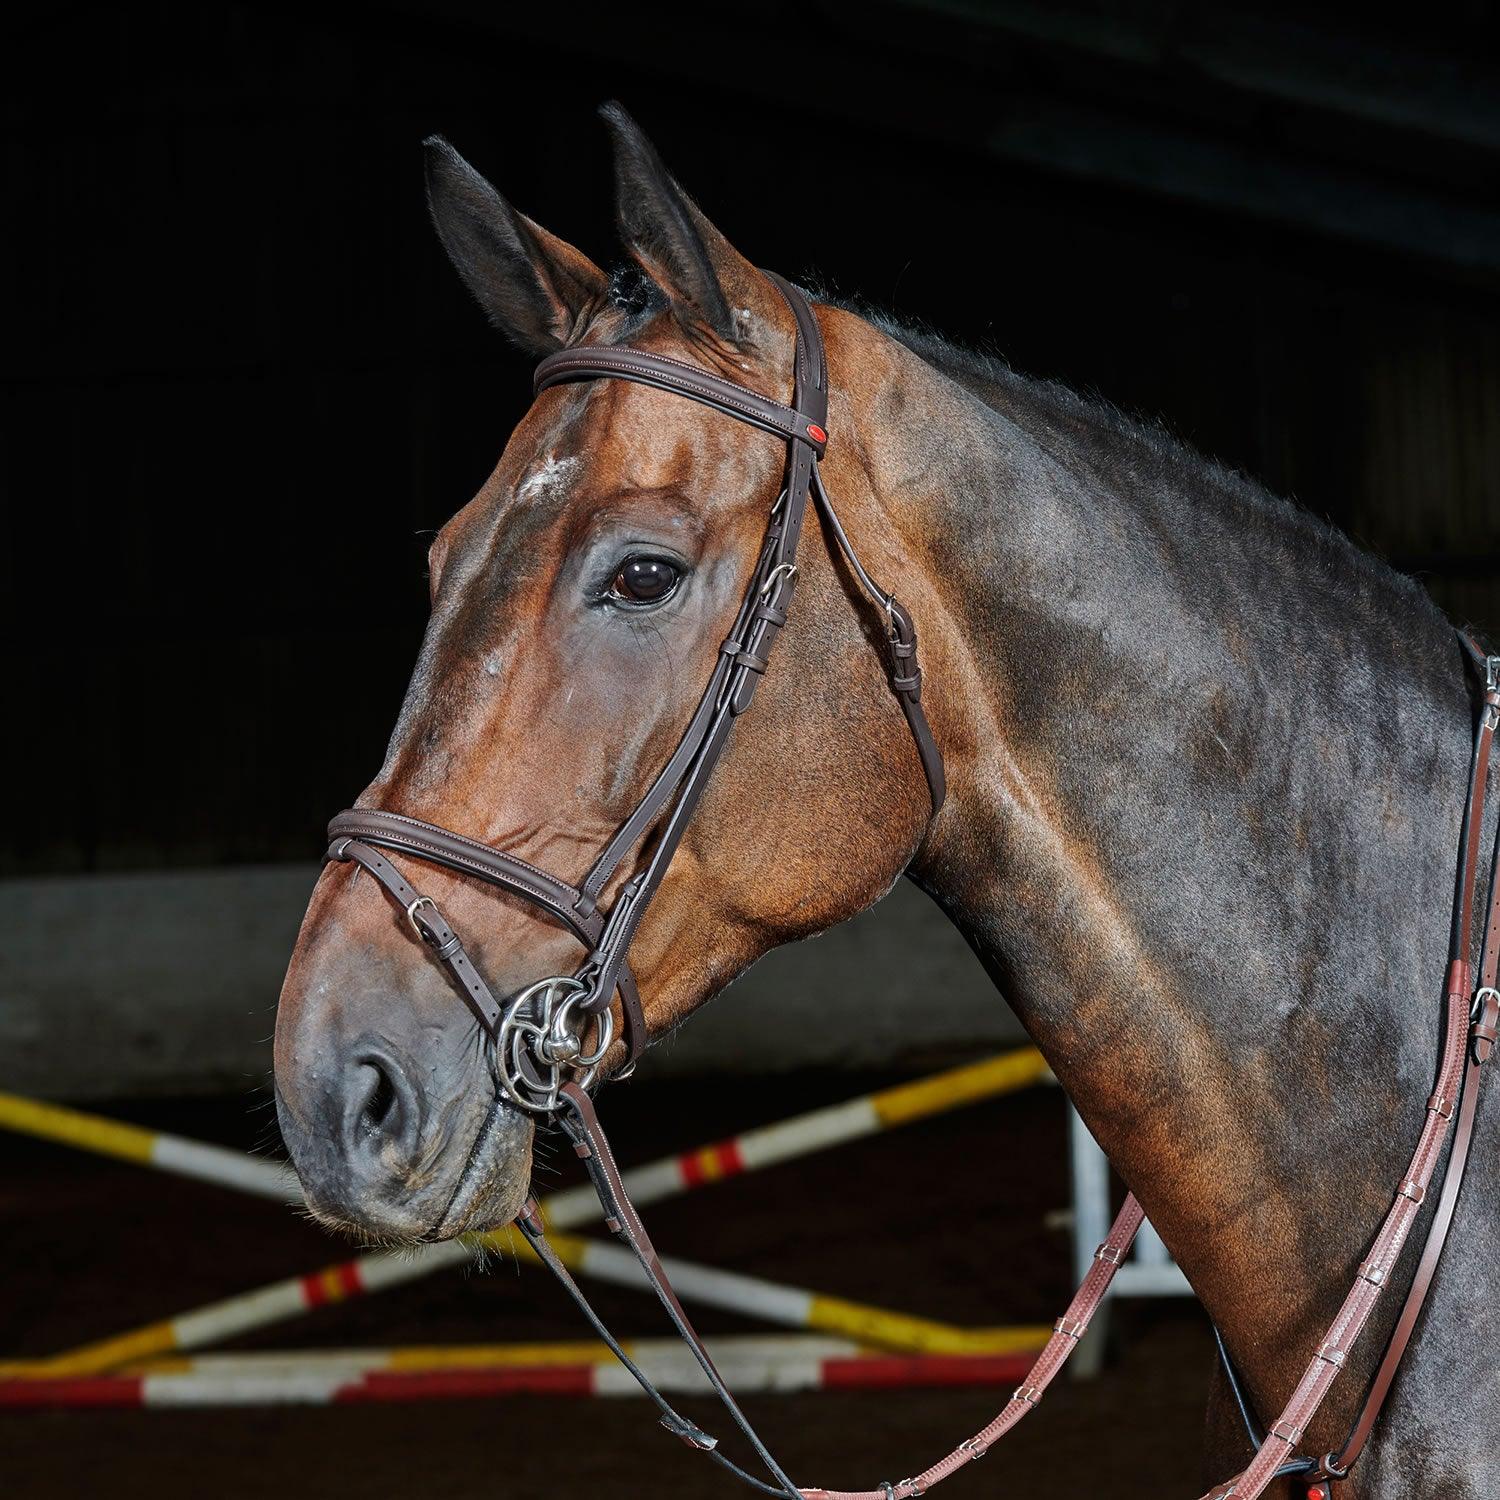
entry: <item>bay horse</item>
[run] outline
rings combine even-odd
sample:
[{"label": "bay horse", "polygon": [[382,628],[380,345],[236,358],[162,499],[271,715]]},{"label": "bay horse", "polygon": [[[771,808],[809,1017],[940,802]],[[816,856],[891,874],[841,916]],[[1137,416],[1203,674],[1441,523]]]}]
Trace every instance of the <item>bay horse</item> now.
[{"label": "bay horse", "polygon": [[[822,931],[876,902],[903,873],[928,892],[969,941],[1175,1256],[1217,1326],[1257,1408],[1276,1411],[1313,1353],[1391,1200],[1432,1085],[1474,706],[1473,680],[1455,632],[1425,592],[1309,514],[1107,406],[826,298],[812,307],[830,378],[823,476],[851,545],[922,626],[923,708],[947,775],[940,808],[880,661],[881,630],[828,524],[810,526],[797,557],[797,604],[753,712],[739,719],[630,948],[647,1032],[664,1035],[773,947]],[[441,530],[430,551],[431,621],[382,767],[358,803],[450,828],[574,882],[645,796],[680,737],[737,609],[782,482],[786,447],[750,425],[634,379],[543,389],[479,493]],[[330,862],[313,893],[280,999],[274,1057],[280,1127],[316,1216],[372,1241],[412,1243],[508,1224],[527,1203],[535,1117],[492,1083],[484,1032],[379,886],[356,864]],[[494,325],[527,352],[643,350],[787,403],[800,344],[792,302],[705,218],[627,114],[608,106],[626,268],[612,275],[514,209],[443,141],[428,142],[429,204],[447,253]],[[1500,1157],[1477,1156],[1422,1326],[1360,1465],[1341,1489],[1349,1497],[1480,1496],[1500,1485],[1488,1380],[1500,1351],[1500,1314],[1489,1292],[1500,1214]],[[438,868],[421,885],[468,943],[493,992],[513,996],[576,962],[579,938],[528,901]],[[1398,1309],[1393,1302],[1349,1356],[1345,1379],[1307,1433],[1313,1453],[1336,1446]],[[1205,1463],[1216,1478],[1246,1459],[1222,1377],[1211,1396]],[[646,829],[602,894],[619,898],[661,834]],[[620,1021],[600,1074],[624,1063]],[[1481,1132],[1498,1125],[1493,1090],[1479,1105]]]}]

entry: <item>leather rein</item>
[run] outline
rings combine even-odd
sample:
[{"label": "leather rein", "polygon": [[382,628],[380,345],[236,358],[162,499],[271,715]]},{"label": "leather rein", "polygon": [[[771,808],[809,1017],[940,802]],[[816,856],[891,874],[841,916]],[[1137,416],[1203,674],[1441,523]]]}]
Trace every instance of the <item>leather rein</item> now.
[{"label": "leather rein", "polygon": [[[633,1252],[666,1313],[770,1477],[762,1480],[720,1453],[717,1440],[673,1409],[610,1333],[548,1243],[536,1202],[529,1199],[516,1224],[603,1340],[655,1404],[666,1428],[760,1491],[792,1500],[910,1500],[976,1459],[1034,1408],[1087,1329],[1145,1215],[1129,1194],[1084,1280],[1022,1384],[991,1423],[917,1476],[856,1493],[797,1487],[785,1474],[739,1408],[682,1307],[623,1183],[589,1095],[615,1038],[613,1000],[620,999],[625,1076],[650,1040],[627,950],[741,714],[749,708],[795,593],[797,545],[810,498],[862,590],[884,615],[888,679],[912,734],[936,815],[946,794],[942,758],[922,710],[916,634],[910,615],[863,567],[822,485],[818,467],[827,446],[828,373],[821,334],[804,295],[768,272],[797,323],[793,401],[789,407],[685,362],[627,347],[582,347],[550,355],[537,368],[533,389],[599,378],[627,379],[681,395],[774,435],[788,447],[784,481],[739,610],[683,736],[645,795],[576,885],[488,844],[399,813],[359,807],[339,814],[329,826],[328,860],[353,862],[369,872],[404,911],[415,935],[445,967],[483,1030],[498,1098],[551,1120],[570,1138],[602,1203],[606,1224]],[[1258,1451],[1243,1472],[1203,1500],[1254,1500],[1274,1478],[1297,1474],[1320,1500],[1329,1481],[1345,1478],[1375,1423],[1422,1309],[1450,1226],[1471,1145],[1480,1076],[1500,1027],[1500,895],[1493,858],[1477,987],[1470,963],[1478,857],[1491,749],[1500,714],[1500,657],[1484,658],[1465,636],[1464,646],[1486,675],[1462,831],[1439,1072],[1415,1153],[1344,1304],[1276,1422],[1260,1436],[1226,1353],[1225,1362]],[[434,901],[415,889],[382,851],[417,858],[490,883],[533,904],[577,937],[587,956],[573,975],[545,978],[500,1003]],[[1299,1442],[1388,1280],[1429,1187],[1450,1122],[1458,1122],[1433,1221],[1398,1322],[1351,1434],[1339,1451],[1318,1459],[1297,1456]],[[605,907],[603,894],[627,857],[654,829],[657,837],[643,863]]]}]

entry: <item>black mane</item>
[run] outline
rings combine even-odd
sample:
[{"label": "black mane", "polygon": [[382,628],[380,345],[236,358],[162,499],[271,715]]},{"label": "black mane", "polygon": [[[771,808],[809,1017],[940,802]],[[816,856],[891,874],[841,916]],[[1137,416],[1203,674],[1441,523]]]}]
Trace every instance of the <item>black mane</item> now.
[{"label": "black mane", "polygon": [[966,347],[926,325],[905,320],[863,302],[819,291],[816,300],[863,318],[1051,451],[1065,450],[1072,462],[1083,456],[1107,487],[1129,474],[1136,489],[1144,482],[1161,492],[1177,495],[1196,507],[1208,504],[1237,525],[1257,530],[1299,555],[1303,565],[1316,570],[1324,583],[1340,577],[1362,598],[1399,596],[1430,611],[1436,608],[1422,584],[1356,544],[1347,534],[1294,499],[1281,497],[1253,478],[1191,447],[1159,419],[1132,415],[1096,393],[1084,395],[1061,381],[1019,373],[1002,355]]}]

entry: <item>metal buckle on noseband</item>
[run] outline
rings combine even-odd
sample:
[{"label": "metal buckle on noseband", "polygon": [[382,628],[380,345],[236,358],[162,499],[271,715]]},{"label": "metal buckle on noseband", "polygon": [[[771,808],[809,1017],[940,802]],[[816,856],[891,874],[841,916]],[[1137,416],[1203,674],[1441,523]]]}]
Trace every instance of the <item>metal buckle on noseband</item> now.
[{"label": "metal buckle on noseband", "polygon": [[[570,1079],[586,1090],[614,1039],[614,1019],[608,1007],[594,1015],[581,1010],[581,1002],[590,992],[589,986],[570,976],[553,976],[534,983],[507,1004],[492,1045],[493,1067],[497,1083],[509,1099],[521,1109],[543,1115],[555,1110],[562,1085]],[[582,1041],[591,1019],[597,1023],[594,1048],[586,1052]]]}]

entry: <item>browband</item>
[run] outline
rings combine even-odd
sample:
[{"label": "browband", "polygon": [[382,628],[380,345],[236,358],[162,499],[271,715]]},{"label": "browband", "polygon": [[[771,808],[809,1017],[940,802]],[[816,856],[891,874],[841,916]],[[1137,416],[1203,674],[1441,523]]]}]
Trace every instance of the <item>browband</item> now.
[{"label": "browband", "polygon": [[604,346],[564,350],[544,358],[534,373],[534,392],[538,394],[554,385],[597,378],[621,378],[657,387],[718,408],[743,421],[788,440],[806,443],[820,458],[826,447],[826,395],[820,411],[799,411],[683,361],[624,348]]}]

